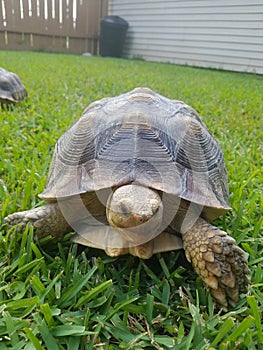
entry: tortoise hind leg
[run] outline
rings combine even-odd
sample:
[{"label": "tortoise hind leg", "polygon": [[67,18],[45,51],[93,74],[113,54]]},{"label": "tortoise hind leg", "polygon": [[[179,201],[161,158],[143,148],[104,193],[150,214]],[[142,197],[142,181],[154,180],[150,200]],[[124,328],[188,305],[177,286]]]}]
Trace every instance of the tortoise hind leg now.
[{"label": "tortoise hind leg", "polygon": [[199,218],[191,229],[182,235],[183,239],[184,247],[187,259],[191,262],[195,270],[202,278],[205,284],[209,287],[210,291],[218,306],[226,309],[230,306],[235,306],[239,300],[240,294],[246,292],[249,281],[247,277],[249,271],[244,253],[236,244],[235,240],[225,232],[213,226],[204,220]]},{"label": "tortoise hind leg", "polygon": [[7,216],[4,220],[9,228],[18,224],[17,228],[18,232],[22,232],[28,224],[34,227],[34,231],[36,235],[40,238],[49,235],[56,237],[59,237],[68,232],[69,225],[63,216],[61,212],[57,203],[52,203],[47,205],[35,208],[27,211],[17,212]]}]

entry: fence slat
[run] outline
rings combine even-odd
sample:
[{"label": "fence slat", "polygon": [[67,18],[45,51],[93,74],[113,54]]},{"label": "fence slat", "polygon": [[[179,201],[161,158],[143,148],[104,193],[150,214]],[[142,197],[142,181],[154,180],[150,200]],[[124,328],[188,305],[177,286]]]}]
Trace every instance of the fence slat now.
[{"label": "fence slat", "polygon": [[52,0],[47,0],[47,11],[48,21],[51,21],[52,19]]},{"label": "fence slat", "polygon": [[35,0],[31,0],[32,11],[32,15],[33,16],[29,17],[28,24],[28,26],[24,27],[24,30],[26,30],[30,33],[32,33],[33,28],[37,28],[36,27],[40,28],[39,19],[38,20],[37,1]]},{"label": "fence slat", "polygon": [[62,10],[62,29],[65,34],[66,32],[68,36],[73,34],[71,28],[72,30],[73,25],[71,16],[72,10],[72,1],[70,1],[68,5],[66,2],[64,2]]},{"label": "fence slat", "polygon": [[[59,13],[58,9],[56,12],[56,6],[55,9],[55,16],[53,16],[53,9],[52,4],[53,6],[53,2],[52,0],[48,0],[47,2],[48,10],[48,19],[46,24],[48,27],[48,33],[57,33],[57,35],[60,31],[59,24]],[[56,4],[58,3],[56,0]]]},{"label": "fence slat", "polygon": [[41,18],[44,18],[44,1],[43,0],[39,0],[39,16],[37,17]]},{"label": "fence slat", "polygon": [[[11,2],[7,0],[4,0],[3,3],[5,8],[6,22],[6,29],[10,27],[12,28],[13,26],[13,21],[12,10],[12,6],[13,0],[11,0]],[[15,11],[15,3],[13,6],[13,7]],[[19,11],[20,13],[20,9],[19,7]]]},{"label": "fence slat", "polygon": [[36,0],[31,0],[32,15],[32,19],[33,18],[37,17],[37,4]]},{"label": "fence slat", "polygon": [[23,22],[26,23],[29,19],[29,11],[28,0],[22,0],[23,6],[23,16],[24,14]]},{"label": "fence slat", "polygon": [[5,33],[4,32],[0,32],[0,47],[5,49],[6,45],[5,38]]},{"label": "fence slat", "polygon": [[0,30],[3,30],[4,26],[4,19],[2,7],[2,5],[0,2]]}]

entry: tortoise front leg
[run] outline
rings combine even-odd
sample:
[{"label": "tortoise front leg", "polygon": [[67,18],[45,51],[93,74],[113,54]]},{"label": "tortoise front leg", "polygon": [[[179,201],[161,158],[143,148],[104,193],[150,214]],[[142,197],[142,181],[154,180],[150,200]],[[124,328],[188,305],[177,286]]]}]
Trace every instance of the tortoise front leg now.
[{"label": "tortoise front leg", "polygon": [[11,227],[17,225],[18,232],[22,232],[25,228],[27,224],[34,227],[34,231],[36,235],[40,238],[49,235],[56,237],[60,237],[64,234],[69,231],[69,225],[62,214],[57,203],[52,203],[47,205],[35,208],[27,211],[17,212],[12,214],[8,216],[4,219],[8,227]]},{"label": "tortoise front leg", "polygon": [[229,306],[235,306],[239,300],[240,293],[246,293],[249,282],[247,276],[250,273],[244,253],[236,244],[235,240],[225,232],[213,226],[204,220],[199,218],[191,229],[187,232],[183,234],[183,239],[184,247],[187,259],[191,262],[197,274],[201,276],[204,282],[209,288],[212,295],[219,307],[223,307],[225,310]]}]

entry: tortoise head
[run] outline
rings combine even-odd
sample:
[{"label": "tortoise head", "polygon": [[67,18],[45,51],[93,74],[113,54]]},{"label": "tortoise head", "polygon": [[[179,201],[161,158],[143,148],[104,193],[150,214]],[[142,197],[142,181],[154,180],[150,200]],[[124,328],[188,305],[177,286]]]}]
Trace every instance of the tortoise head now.
[{"label": "tortoise head", "polygon": [[109,224],[124,236],[126,240],[137,245],[142,244],[150,240],[160,233],[158,230],[161,225],[163,213],[163,204],[160,195],[155,190],[136,184],[127,184],[119,187],[112,192],[108,199],[106,213]]}]

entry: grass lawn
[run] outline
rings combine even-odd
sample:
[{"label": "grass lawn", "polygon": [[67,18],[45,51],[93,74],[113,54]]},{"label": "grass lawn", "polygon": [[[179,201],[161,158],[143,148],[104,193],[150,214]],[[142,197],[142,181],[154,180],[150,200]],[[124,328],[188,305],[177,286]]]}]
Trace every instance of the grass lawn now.
[{"label": "grass lawn", "polygon": [[[0,152],[0,187],[2,224],[0,234],[0,349],[70,349],[239,349],[263,349],[262,322],[263,298],[263,256],[262,219],[263,166],[262,162],[263,118],[262,106],[263,76],[200,69],[132,60],[34,53],[0,51],[0,66],[17,73],[29,91],[29,98],[13,108],[0,111],[0,122],[2,145]],[[196,109],[224,150],[229,177],[230,203],[233,211],[216,221],[216,225],[228,231],[247,254],[251,271],[251,285],[237,307],[227,313],[216,313],[211,298],[187,262],[182,251],[159,254],[146,262],[131,256],[125,256],[115,259],[108,257],[101,251],[82,247],[71,243],[69,236],[65,236],[61,242],[44,244],[33,239],[33,233],[30,228],[18,236],[13,229],[7,231],[2,219],[11,212],[29,209],[42,203],[37,196],[44,188],[48,169],[56,140],[81,114],[84,108],[94,100],[120,94],[137,86],[146,86],[170,98],[182,100]]]}]

